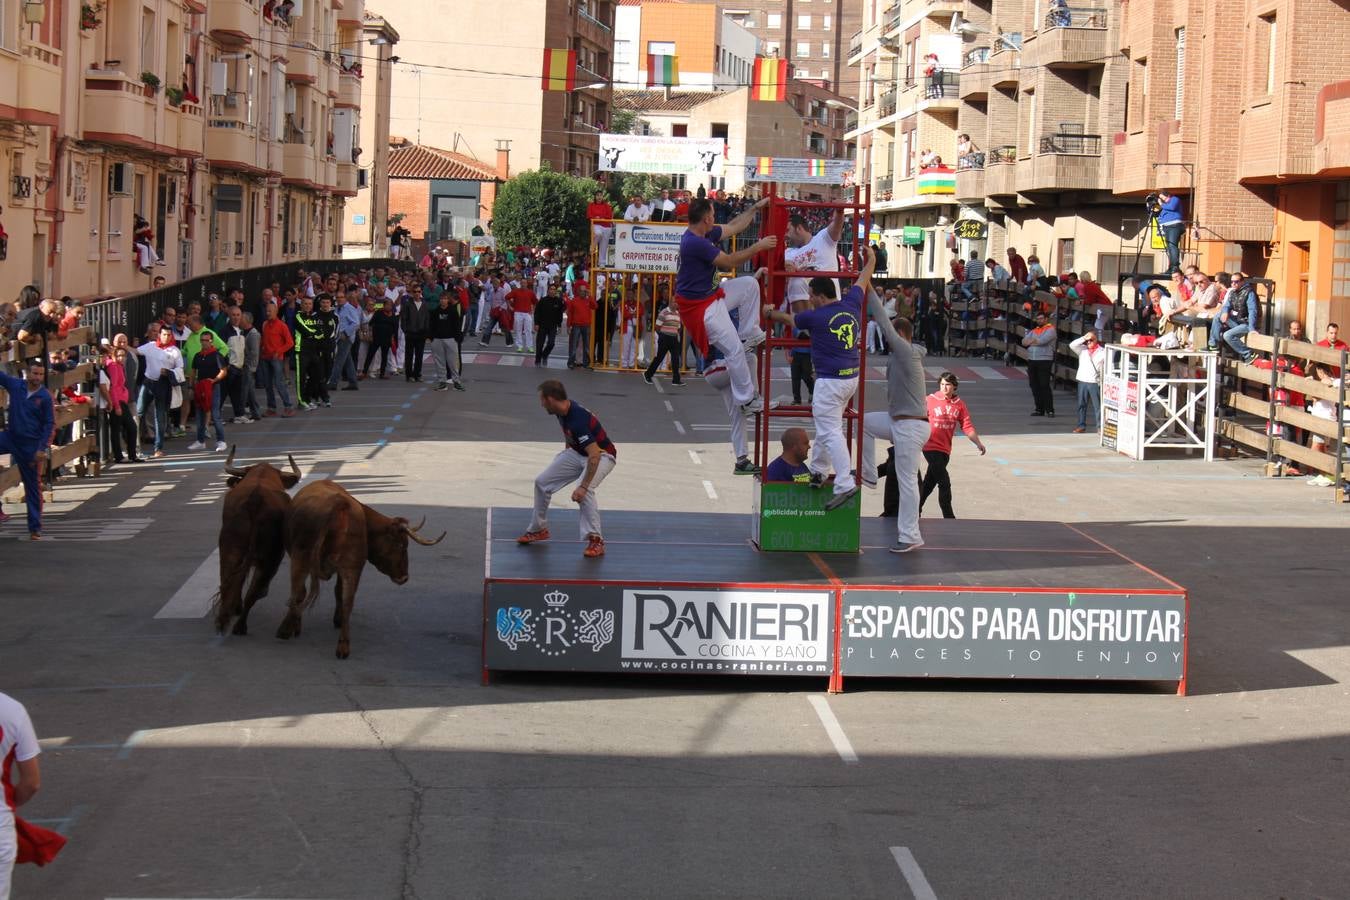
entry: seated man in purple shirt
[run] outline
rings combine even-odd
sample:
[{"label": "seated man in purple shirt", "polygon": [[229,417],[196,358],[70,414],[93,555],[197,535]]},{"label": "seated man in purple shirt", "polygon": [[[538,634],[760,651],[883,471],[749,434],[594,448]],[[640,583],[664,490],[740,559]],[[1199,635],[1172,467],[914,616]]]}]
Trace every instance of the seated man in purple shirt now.
[{"label": "seated man in purple shirt", "polygon": [[792,328],[809,331],[812,363],[817,378],[812,397],[812,414],[816,437],[816,447],[811,465],[813,485],[824,486],[825,478],[823,456],[827,457],[835,475],[833,495],[824,508],[831,510],[845,503],[859,491],[852,468],[843,428],[843,412],[857,390],[861,367],[863,304],[875,263],[875,255],[868,247],[862,247],[865,260],[856,283],[839,300],[835,296],[835,284],[832,279],[817,276],[809,282],[811,307],[791,316],[765,304],[764,311],[767,316]]},{"label": "seated man in purple shirt", "polygon": [[[717,269],[735,269],[758,253],[777,247],[777,238],[770,235],[733,254],[722,251],[720,242],[741,232],[753,221],[756,211],[768,203],[766,197],[724,226],[715,225],[712,205],[707,199],[697,199],[690,204],[689,225],[681,240],[675,291],[679,313],[689,339],[704,357],[712,344],[723,353],[731,380],[732,397],[746,416],[756,413],[764,407],[751,376],[745,353],[765,340],[759,325],[758,307],[761,302],[760,284],[756,277],[742,276],[725,281],[716,288],[714,284]],[[729,308],[739,310],[739,326],[732,323]]]},{"label": "seated man in purple shirt", "polygon": [[805,429],[798,427],[792,427],[785,430],[781,437],[782,453],[768,465],[764,478],[765,482],[783,482],[810,483],[811,473],[806,463],[810,450],[810,439]]}]

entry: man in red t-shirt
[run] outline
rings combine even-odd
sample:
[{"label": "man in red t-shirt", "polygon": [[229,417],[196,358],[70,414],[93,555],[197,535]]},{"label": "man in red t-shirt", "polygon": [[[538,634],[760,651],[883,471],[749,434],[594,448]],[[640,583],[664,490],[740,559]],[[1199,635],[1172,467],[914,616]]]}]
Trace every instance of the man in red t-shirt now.
[{"label": "man in red t-shirt", "polygon": [[507,299],[514,313],[514,323],[513,330],[515,347],[519,352],[534,353],[534,326],[533,315],[536,299],[534,291],[526,286],[529,282],[522,276],[517,282],[519,286],[508,292]]},{"label": "man in red t-shirt", "polygon": [[603,266],[612,264],[612,248],[610,244],[610,237],[612,229],[608,222],[614,218],[614,210],[606,199],[604,191],[596,190],[593,201],[587,206],[587,217],[591,225],[594,244],[598,250],[598,258]]},{"label": "man in red t-shirt", "polygon": [[[1317,346],[1339,351],[1349,349],[1350,345],[1338,338],[1339,326],[1335,323],[1329,323],[1326,327],[1326,338],[1317,342]],[[1333,377],[1340,377],[1341,369],[1337,366],[1327,366]]]},{"label": "man in red t-shirt", "polygon": [[581,280],[575,280],[572,285],[573,294],[566,300],[565,304],[569,327],[569,341],[568,368],[591,368],[591,339],[590,335],[596,304],[595,299],[590,295],[588,282]]}]

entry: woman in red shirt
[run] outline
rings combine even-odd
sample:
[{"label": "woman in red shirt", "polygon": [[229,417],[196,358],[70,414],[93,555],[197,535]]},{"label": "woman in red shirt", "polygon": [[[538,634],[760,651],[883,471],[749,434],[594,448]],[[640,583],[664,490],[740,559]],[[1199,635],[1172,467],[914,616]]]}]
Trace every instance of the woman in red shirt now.
[{"label": "woman in red shirt", "polygon": [[986,448],[978,436],[966,406],[958,395],[959,380],[951,372],[944,372],[939,378],[939,389],[927,397],[927,409],[931,430],[929,439],[921,449],[928,465],[921,484],[920,510],[935,487],[938,491],[939,502],[944,518],[955,518],[952,506],[952,489],[947,467],[950,458],[954,433],[958,425],[978,448],[981,455],[986,454]]}]

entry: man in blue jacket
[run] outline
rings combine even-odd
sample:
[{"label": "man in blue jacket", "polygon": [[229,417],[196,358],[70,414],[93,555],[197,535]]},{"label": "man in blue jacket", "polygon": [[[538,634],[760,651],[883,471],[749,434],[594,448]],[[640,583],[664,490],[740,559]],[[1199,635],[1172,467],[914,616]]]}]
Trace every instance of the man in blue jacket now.
[{"label": "man in blue jacket", "polygon": [[55,431],[54,410],[51,396],[44,386],[44,369],[40,363],[32,363],[26,370],[26,381],[0,371],[0,386],[8,395],[8,414],[6,431],[0,432],[0,453],[8,454],[13,464],[18,467],[23,485],[27,510],[27,522],[31,540],[40,540],[42,502],[39,475],[39,466]]},{"label": "man in blue jacket", "polygon": [[1160,189],[1157,194],[1160,205],[1158,216],[1158,225],[1164,239],[1168,261],[1168,274],[1180,270],[1180,241],[1185,229],[1181,198],[1173,194],[1168,189]]}]

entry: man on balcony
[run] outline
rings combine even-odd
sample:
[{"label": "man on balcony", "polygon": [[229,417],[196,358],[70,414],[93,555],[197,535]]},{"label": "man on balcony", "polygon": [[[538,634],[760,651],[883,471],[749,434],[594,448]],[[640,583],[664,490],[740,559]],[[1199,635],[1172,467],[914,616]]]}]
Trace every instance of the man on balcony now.
[{"label": "man on balcony", "polygon": [[1180,270],[1180,243],[1185,225],[1182,213],[1181,199],[1166,189],[1159,189],[1158,196],[1160,207],[1158,214],[1158,224],[1164,239],[1168,258],[1168,275]]}]

